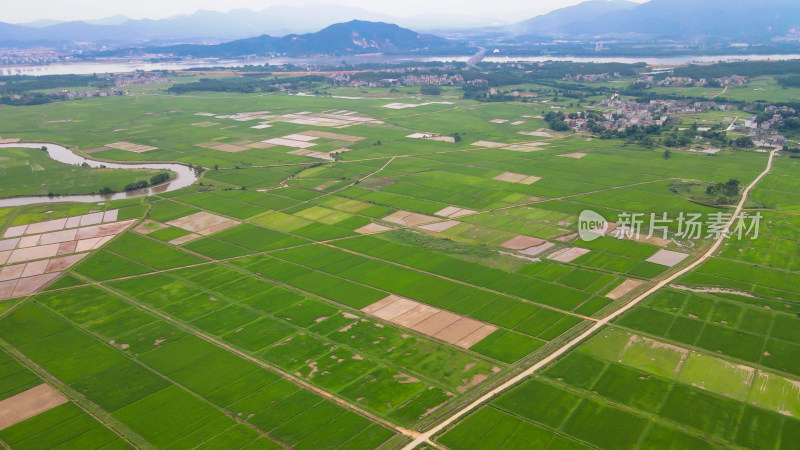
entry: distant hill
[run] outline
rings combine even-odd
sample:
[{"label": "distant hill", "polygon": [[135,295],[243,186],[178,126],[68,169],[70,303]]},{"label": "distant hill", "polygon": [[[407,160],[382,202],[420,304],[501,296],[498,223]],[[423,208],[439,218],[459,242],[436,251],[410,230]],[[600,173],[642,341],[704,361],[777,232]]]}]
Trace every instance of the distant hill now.
[{"label": "distant hill", "polygon": [[640,4],[631,1],[623,0],[589,0],[573,6],[563,8],[505,27],[507,31],[519,35],[566,35],[573,34],[574,30],[578,29],[586,23],[594,20],[608,13],[633,9]]},{"label": "distant hill", "polygon": [[277,5],[261,10],[236,9],[225,12],[202,10],[189,14],[178,15],[162,19],[130,19],[120,15],[97,20],[91,20],[62,22],[51,20],[43,20],[22,24],[8,24],[0,22],[0,41],[26,42],[39,41],[61,44],[75,42],[88,42],[115,46],[126,45],[185,43],[216,43],[262,35],[279,36],[314,32],[332,24],[356,20],[405,24],[414,24],[414,28],[474,27],[486,22],[487,18],[453,14],[446,16],[432,14],[419,15],[401,19],[360,8],[324,3],[310,3],[301,6]]},{"label": "distant hill", "polygon": [[637,5],[623,0],[592,0],[575,6],[555,11],[508,27],[508,31],[516,35],[549,36],[588,38],[621,38],[630,37],[643,39],[654,38],[679,40],[684,42],[695,41],[717,41],[733,39],[749,42],[761,42],[795,33],[800,29],[800,3],[796,0],[764,0],[756,3],[743,0],[653,0]]},{"label": "distant hill", "polygon": [[[132,20],[117,16],[101,20],[64,22],[40,21],[18,25],[0,22],[0,47],[30,47],[38,45],[65,48],[110,48],[171,46],[172,51],[193,54],[222,54],[229,56],[269,52],[299,54],[357,53],[447,49],[458,44],[401,28],[404,24],[413,23],[413,29],[437,29],[437,33],[481,43],[487,47],[496,41],[522,51],[530,44],[555,39],[589,41],[617,39],[632,42],[673,41],[695,45],[709,43],[752,43],[797,42],[800,37],[800,0],[763,0],[755,3],[744,0],[652,0],[641,4],[626,0],[589,0],[574,6],[561,9],[507,26],[478,27],[479,21],[492,22],[489,17],[472,17],[455,14],[447,17],[426,14],[400,19],[362,9],[329,4],[279,5],[259,11],[241,9],[222,12],[201,10],[194,13],[155,20]],[[470,24],[456,30],[446,28],[447,23]],[[201,48],[183,44],[221,44],[216,47]],[[369,23],[380,23],[371,30]]]},{"label": "distant hill", "polygon": [[[235,57],[251,55],[284,54],[291,56],[336,55],[373,53],[396,54],[421,53],[435,53],[445,51],[454,51],[467,48],[462,44],[453,42],[443,38],[427,34],[421,34],[394,24],[354,20],[344,23],[334,24],[314,33],[300,34],[293,34],[281,37],[265,35],[213,45],[200,45],[190,44],[156,47],[147,47],[138,51],[149,53],[161,53],[179,56],[208,57]],[[107,53],[116,55],[130,53],[138,50],[129,49]]]},{"label": "distant hill", "polygon": [[62,22],[42,21],[16,25],[0,22],[0,41],[26,42],[43,41],[54,43],[93,42],[97,44],[126,45],[147,43],[190,42],[198,43],[218,42],[267,34],[277,36],[315,31],[331,24],[356,19],[378,21],[393,21],[392,17],[358,8],[327,4],[307,4],[303,6],[278,5],[259,11],[237,9],[226,12],[199,10],[192,14],[179,15],[163,19],[147,19],[135,20],[117,16],[99,20]]}]

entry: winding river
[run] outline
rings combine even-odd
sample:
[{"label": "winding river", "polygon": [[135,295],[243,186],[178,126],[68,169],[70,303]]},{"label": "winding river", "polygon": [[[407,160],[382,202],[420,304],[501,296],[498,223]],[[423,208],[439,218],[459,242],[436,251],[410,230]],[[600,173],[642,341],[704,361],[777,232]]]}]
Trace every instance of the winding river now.
[{"label": "winding river", "polygon": [[44,146],[48,148],[48,154],[53,160],[70,165],[82,165],[86,163],[89,167],[96,168],[104,167],[110,169],[141,169],[164,170],[174,172],[177,176],[169,182],[153,187],[105,195],[97,194],[82,194],[53,196],[43,195],[13,197],[0,199],[0,207],[20,206],[25,205],[47,203],[81,202],[90,203],[147,196],[177,190],[193,184],[197,177],[193,169],[186,165],[180,164],[154,163],[114,163],[98,161],[82,157],[63,146],[51,143],[21,143],[0,144],[0,148],[32,148],[39,149]]}]

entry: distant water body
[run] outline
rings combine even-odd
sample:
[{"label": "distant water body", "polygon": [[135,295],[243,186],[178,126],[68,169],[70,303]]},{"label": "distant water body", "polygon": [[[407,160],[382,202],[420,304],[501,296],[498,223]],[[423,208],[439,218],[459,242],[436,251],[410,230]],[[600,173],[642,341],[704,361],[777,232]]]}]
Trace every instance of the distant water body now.
[{"label": "distant water body", "polygon": [[[187,61],[164,62],[126,61],[58,63],[46,65],[22,65],[0,66],[0,75],[53,75],[133,72],[137,70],[151,71],[156,70],[184,70],[203,67],[235,67],[245,65],[273,65],[310,63],[321,64],[337,64],[345,61],[350,64],[367,63],[384,63],[450,61],[466,62],[471,56],[435,56],[429,57],[370,55],[306,58],[290,58],[286,57],[253,59],[199,59]],[[777,54],[773,55],[715,55],[660,57],[586,57],[552,56],[486,56],[483,61],[496,63],[562,61],[609,63],[634,63],[643,62],[654,65],[668,65],[692,63],[704,63],[724,61],[759,60],[783,60],[800,59],[800,54]]]}]

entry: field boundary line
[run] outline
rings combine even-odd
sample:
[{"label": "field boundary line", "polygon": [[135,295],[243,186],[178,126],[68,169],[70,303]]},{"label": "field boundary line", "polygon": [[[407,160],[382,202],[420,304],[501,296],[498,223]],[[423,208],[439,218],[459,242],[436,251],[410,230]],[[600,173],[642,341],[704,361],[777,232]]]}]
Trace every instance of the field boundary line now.
[{"label": "field boundary line", "polygon": [[242,351],[237,348],[180,321],[125,294],[98,282],[92,284],[162,319],[195,336],[221,348],[226,351],[249,361],[290,381],[299,386],[315,393],[374,422],[384,426],[407,437],[415,438],[419,433],[407,429],[392,423],[341,398],[288,373],[281,369],[272,366]]},{"label": "field boundary line", "polygon": [[134,447],[142,449],[155,449],[156,447],[115,418],[109,413],[78,392],[55,377],[37,363],[26,356],[15,347],[4,339],[0,339],[0,348],[38,376],[42,380],[66,396],[70,401],[96,420],[105,427]]},{"label": "field boundary line", "polygon": [[497,395],[511,388],[577,345],[614,319],[631,309],[657,291],[703,263],[714,255],[726,238],[729,230],[742,210],[751,189],[766,175],[770,172],[775,155],[778,150],[770,152],[766,167],[745,189],[738,204],[730,218],[725,224],[723,231],[707,251],[692,263],[662,280],[646,291],[597,322],[590,328],[524,371],[480,397],[435,426],[419,435],[415,440],[403,447],[403,450],[412,450],[418,446],[427,442],[435,435],[468,413],[482,405]]},{"label": "field boundary line", "polygon": [[[339,342],[317,332],[287,321],[287,324],[299,333],[311,334],[333,345],[339,346],[354,353],[365,353],[367,357],[379,363],[396,369],[400,371],[412,372],[415,376],[423,379],[429,383],[445,390],[451,390],[451,387],[416,371],[379,359],[345,343]],[[243,327],[256,322],[266,317],[275,320],[281,320],[278,316],[261,310],[225,295],[217,293],[190,280],[172,277],[177,281],[188,285],[200,291],[212,295],[222,297],[228,302],[258,314],[260,318],[242,325]],[[305,296],[314,298],[326,303],[330,303],[340,308],[346,308],[355,313],[361,314],[366,319],[372,319],[359,310],[303,290],[291,291],[298,292]],[[268,283],[278,286],[279,282],[256,274],[238,266],[226,265],[224,267],[238,272],[245,276],[258,279],[263,277]],[[272,346],[271,344],[250,353],[258,353]],[[368,373],[365,373],[357,378],[353,379],[352,383],[359,380]],[[214,314],[213,311],[201,317]],[[270,366],[280,370],[280,366]],[[421,334],[418,336],[429,339]],[[284,284],[282,287],[292,286]]]},{"label": "field boundary line", "polygon": [[[329,241],[317,243],[331,248],[372,260],[402,268],[450,282],[499,295],[515,299],[542,308],[551,310],[581,319],[595,322],[599,319],[586,316],[552,306],[530,300],[511,294],[505,293],[464,281],[459,280],[393,261],[384,259],[352,250],[332,244]],[[313,270],[323,272],[341,279],[356,282],[346,278],[290,261],[287,261]],[[362,283],[357,283],[371,288],[378,289],[373,286],[366,285]],[[397,294],[389,291],[384,291],[393,294]],[[284,260],[278,256],[273,257]],[[481,320],[481,322],[490,323],[482,320]],[[462,316],[468,317],[463,314]]]},{"label": "field boundary line", "polygon": [[[174,379],[169,375],[162,371],[151,366],[140,359],[136,356],[112,345],[111,346],[114,350],[128,360],[166,381],[172,385],[186,392],[190,395],[224,414],[232,419],[238,424],[246,426],[262,436],[268,438],[284,448],[289,448],[288,444],[262,430],[252,423],[236,415],[225,408],[218,405],[199,393]],[[90,338],[97,341],[102,345],[110,345],[101,335],[76,322],[58,311],[38,302],[32,301],[32,303],[52,313],[68,323],[76,330],[86,335]],[[161,391],[160,390],[148,395],[149,396]],[[95,404],[92,401],[87,399],[91,404]],[[148,325],[146,324],[136,330]],[[98,405],[101,410],[103,409]]]}]

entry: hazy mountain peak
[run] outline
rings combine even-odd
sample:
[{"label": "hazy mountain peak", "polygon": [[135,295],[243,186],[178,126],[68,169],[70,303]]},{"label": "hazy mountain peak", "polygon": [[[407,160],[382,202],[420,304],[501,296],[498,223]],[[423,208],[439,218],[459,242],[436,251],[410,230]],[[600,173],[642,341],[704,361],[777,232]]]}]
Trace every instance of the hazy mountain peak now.
[{"label": "hazy mountain peak", "polygon": [[560,34],[569,29],[570,25],[596,19],[601,15],[616,11],[631,10],[637,7],[638,3],[626,0],[589,0],[576,5],[559,9],[553,11],[510,26],[509,30],[516,34]]}]

